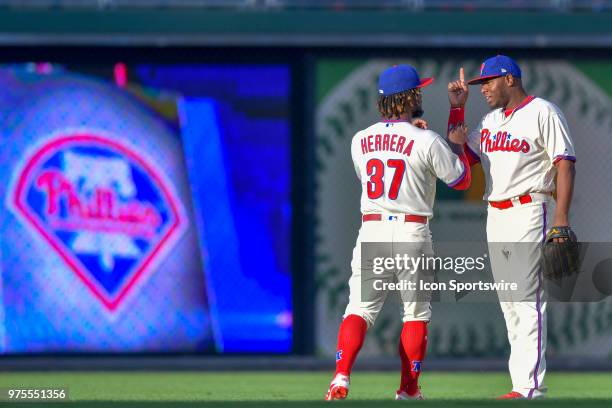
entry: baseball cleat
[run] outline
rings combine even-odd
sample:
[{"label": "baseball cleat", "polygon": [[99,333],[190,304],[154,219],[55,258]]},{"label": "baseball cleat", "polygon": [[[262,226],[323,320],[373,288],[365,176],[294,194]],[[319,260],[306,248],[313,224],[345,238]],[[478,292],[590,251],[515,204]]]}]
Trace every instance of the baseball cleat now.
[{"label": "baseball cleat", "polygon": [[395,400],[425,400],[425,399],[420,389],[413,395],[409,395],[406,391],[401,390],[401,391],[396,392]]},{"label": "baseball cleat", "polygon": [[512,391],[508,393],[496,398],[497,400],[514,399],[525,399],[525,397],[521,394],[520,393],[515,391]]},{"label": "baseball cleat", "polygon": [[336,374],[330,385],[329,389],[324,399],[328,401],[335,400],[341,400],[346,398],[348,394],[350,380],[348,376],[341,374]]}]

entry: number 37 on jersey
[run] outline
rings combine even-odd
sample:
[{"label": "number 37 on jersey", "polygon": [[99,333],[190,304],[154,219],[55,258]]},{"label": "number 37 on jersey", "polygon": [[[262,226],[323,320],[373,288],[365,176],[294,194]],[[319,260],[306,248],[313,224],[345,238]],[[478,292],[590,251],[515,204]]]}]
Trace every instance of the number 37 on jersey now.
[{"label": "number 37 on jersey", "polygon": [[357,175],[362,184],[361,207],[362,213],[387,212],[432,216],[435,193],[436,178],[440,179],[451,187],[461,189],[469,187],[470,172],[467,160],[453,153],[445,140],[433,131],[420,129],[406,122],[380,122],[357,133],[352,140],[351,153]]}]

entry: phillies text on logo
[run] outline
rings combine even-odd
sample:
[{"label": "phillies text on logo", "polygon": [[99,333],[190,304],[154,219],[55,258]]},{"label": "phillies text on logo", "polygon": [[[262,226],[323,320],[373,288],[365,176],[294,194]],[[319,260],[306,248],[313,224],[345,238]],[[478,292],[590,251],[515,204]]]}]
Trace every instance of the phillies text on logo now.
[{"label": "phillies text on logo", "polygon": [[18,176],[13,198],[14,207],[36,234],[40,234],[50,246],[108,310],[114,311],[134,286],[145,278],[152,265],[162,256],[161,251],[177,239],[186,223],[181,204],[153,164],[139,155],[137,151],[92,131],[63,135],[50,139],[29,158]]},{"label": "phillies text on logo", "polygon": [[494,152],[498,151],[505,152],[517,152],[528,153],[530,150],[530,144],[525,140],[511,137],[513,136],[507,132],[498,131],[492,138],[491,136],[491,132],[486,128],[481,131],[480,146],[482,152]]}]

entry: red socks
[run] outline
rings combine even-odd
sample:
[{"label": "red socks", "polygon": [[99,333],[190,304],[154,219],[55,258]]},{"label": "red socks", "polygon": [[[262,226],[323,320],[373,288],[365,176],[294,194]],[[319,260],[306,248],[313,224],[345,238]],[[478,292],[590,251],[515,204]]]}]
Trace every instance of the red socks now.
[{"label": "red socks", "polygon": [[[400,390],[406,391],[410,395],[414,395],[418,390],[418,380],[421,370],[421,366],[426,353],[427,341],[427,321],[410,321],[404,323],[400,338],[399,351],[402,365]],[[367,329],[366,321],[362,317],[355,315],[349,315],[341,323],[338,336],[338,344],[336,356],[336,374],[350,375],[354,363],[364,341]]]},{"label": "red socks", "polygon": [[350,375],[352,367],[364,341],[367,329],[367,323],[363,318],[357,315],[349,315],[341,323],[338,336],[338,343],[336,357],[336,374]]},{"label": "red socks", "polygon": [[401,373],[400,386],[400,390],[407,390],[409,382],[411,378],[409,374],[410,370],[410,362],[408,356],[407,356],[402,343],[401,336],[398,343],[398,348],[399,354],[401,361]]},{"label": "red socks", "polygon": [[414,395],[418,390],[418,380],[421,370],[421,366],[426,353],[427,343],[427,322],[423,321],[410,321],[404,323],[400,337],[399,348],[399,352],[401,360],[401,377],[400,390],[406,391],[410,395]]}]

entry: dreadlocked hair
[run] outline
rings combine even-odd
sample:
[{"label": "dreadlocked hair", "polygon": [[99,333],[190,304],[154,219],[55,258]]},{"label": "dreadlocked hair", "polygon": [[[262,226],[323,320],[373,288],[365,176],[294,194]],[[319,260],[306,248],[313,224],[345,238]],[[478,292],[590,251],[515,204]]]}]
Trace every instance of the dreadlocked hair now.
[{"label": "dreadlocked hair", "polygon": [[408,113],[412,114],[415,108],[421,105],[421,90],[417,88],[412,89],[395,94],[387,96],[380,95],[377,102],[377,106],[380,113],[384,118],[388,119],[397,118],[404,113]]}]

